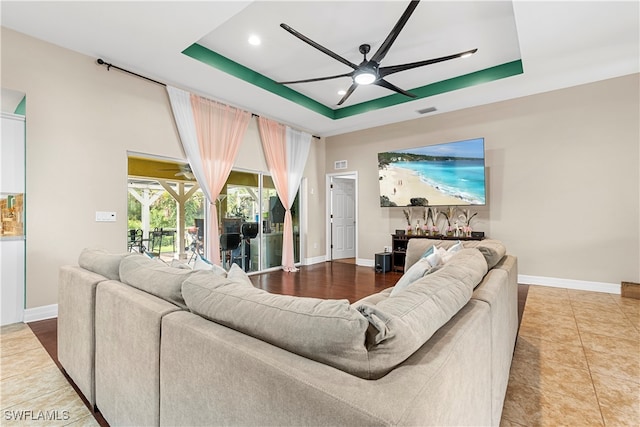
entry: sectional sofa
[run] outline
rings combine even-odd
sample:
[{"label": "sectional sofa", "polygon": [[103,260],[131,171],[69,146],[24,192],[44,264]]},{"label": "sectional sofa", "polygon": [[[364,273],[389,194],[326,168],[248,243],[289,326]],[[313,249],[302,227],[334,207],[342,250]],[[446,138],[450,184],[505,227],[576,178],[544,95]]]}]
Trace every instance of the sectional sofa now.
[{"label": "sectional sofa", "polygon": [[82,251],[78,266],[61,266],[59,281],[58,358],[62,366],[91,404],[113,425],[499,425],[517,331],[517,261],[499,241],[463,242],[412,239],[407,247],[406,272],[396,286],[351,304],[346,300],[325,300],[270,294],[255,287],[240,268],[196,270],[171,267],[140,255],[112,254],[97,250]]}]

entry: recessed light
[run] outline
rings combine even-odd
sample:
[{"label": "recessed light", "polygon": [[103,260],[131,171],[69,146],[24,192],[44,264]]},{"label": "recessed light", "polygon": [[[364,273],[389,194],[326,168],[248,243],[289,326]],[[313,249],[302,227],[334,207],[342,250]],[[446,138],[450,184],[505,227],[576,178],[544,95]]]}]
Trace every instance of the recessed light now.
[{"label": "recessed light", "polygon": [[341,96],[342,96],[346,94],[346,90],[340,90],[336,93]]},{"label": "recessed light", "polygon": [[254,46],[257,46],[261,44],[261,39],[256,35],[250,35],[248,39],[248,43]]}]

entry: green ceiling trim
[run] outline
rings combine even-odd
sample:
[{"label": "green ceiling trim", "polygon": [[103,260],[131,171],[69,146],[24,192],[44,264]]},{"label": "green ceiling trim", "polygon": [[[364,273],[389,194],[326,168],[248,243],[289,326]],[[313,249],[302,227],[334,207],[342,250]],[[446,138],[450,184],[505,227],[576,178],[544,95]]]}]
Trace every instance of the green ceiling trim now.
[{"label": "green ceiling trim", "polygon": [[492,81],[524,73],[521,60],[511,62],[453,78],[408,90],[417,96],[417,98],[410,98],[401,94],[394,93],[394,94],[335,110],[335,119],[339,119],[416,100]]},{"label": "green ceiling trim", "polygon": [[238,78],[259,87],[332,119],[334,118],[334,110],[284,85],[278,84],[273,80],[244,66],[225,57],[198,44],[194,43],[182,52],[184,54]]},{"label": "green ceiling trim", "polygon": [[14,114],[19,115],[26,116],[26,97],[25,95],[17,106],[14,112]]},{"label": "green ceiling trim", "polygon": [[195,42],[181,53],[201,62],[291,101],[333,120],[344,118],[436,95],[524,73],[523,72],[522,60],[518,60],[438,82],[408,90],[418,96],[415,98],[410,98],[397,93],[368,101],[334,110],[319,102],[246,67],[200,45]]}]

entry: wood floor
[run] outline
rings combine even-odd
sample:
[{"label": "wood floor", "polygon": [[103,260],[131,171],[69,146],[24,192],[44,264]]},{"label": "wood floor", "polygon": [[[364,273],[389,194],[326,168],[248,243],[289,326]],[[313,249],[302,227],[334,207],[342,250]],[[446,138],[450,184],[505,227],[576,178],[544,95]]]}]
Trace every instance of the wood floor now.
[{"label": "wood floor", "polygon": [[[339,262],[327,262],[301,267],[298,273],[289,273],[282,271],[271,272],[250,276],[254,285],[271,293],[328,299],[347,299],[352,303],[371,294],[379,292],[394,285],[403,274],[398,272],[376,273],[373,268],[358,266],[351,263]],[[57,319],[50,319],[27,324],[31,329],[58,367],[62,370],[57,358]],[[527,296],[528,286],[519,285],[519,315],[521,320]],[[101,426],[109,426],[99,413],[94,413],[96,419]],[[78,390],[71,380],[67,377],[74,389]],[[88,408],[92,410],[87,401],[83,399]]]}]

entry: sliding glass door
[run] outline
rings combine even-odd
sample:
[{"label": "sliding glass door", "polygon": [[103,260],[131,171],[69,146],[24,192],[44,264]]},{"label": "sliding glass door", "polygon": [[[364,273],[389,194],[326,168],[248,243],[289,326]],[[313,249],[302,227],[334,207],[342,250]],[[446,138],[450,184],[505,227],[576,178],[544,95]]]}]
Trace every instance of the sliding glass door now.
[{"label": "sliding glass door", "polygon": [[[168,262],[175,258],[193,262],[196,253],[211,259],[219,257],[227,270],[233,262],[249,273],[282,266],[284,209],[278,197],[273,181],[269,175],[250,171],[232,171],[215,203],[219,224],[208,224],[209,219],[205,217],[205,198],[188,165],[181,161],[130,153],[128,165],[128,247],[130,251],[148,252]],[[300,262],[300,202],[297,194],[292,209],[294,236],[294,258],[296,263]],[[221,250],[219,254],[205,254],[208,226],[218,227]]]},{"label": "sliding glass door", "polygon": [[[219,226],[221,238],[221,253],[223,264],[228,268],[231,263],[236,263],[248,272],[258,271],[281,266],[282,252],[284,209],[278,197],[271,177],[265,174],[240,171],[232,171],[218,200]],[[299,215],[299,199],[297,195],[292,208],[292,215],[294,231],[294,245],[295,261],[300,262]],[[239,244],[236,235],[239,235]]]}]

